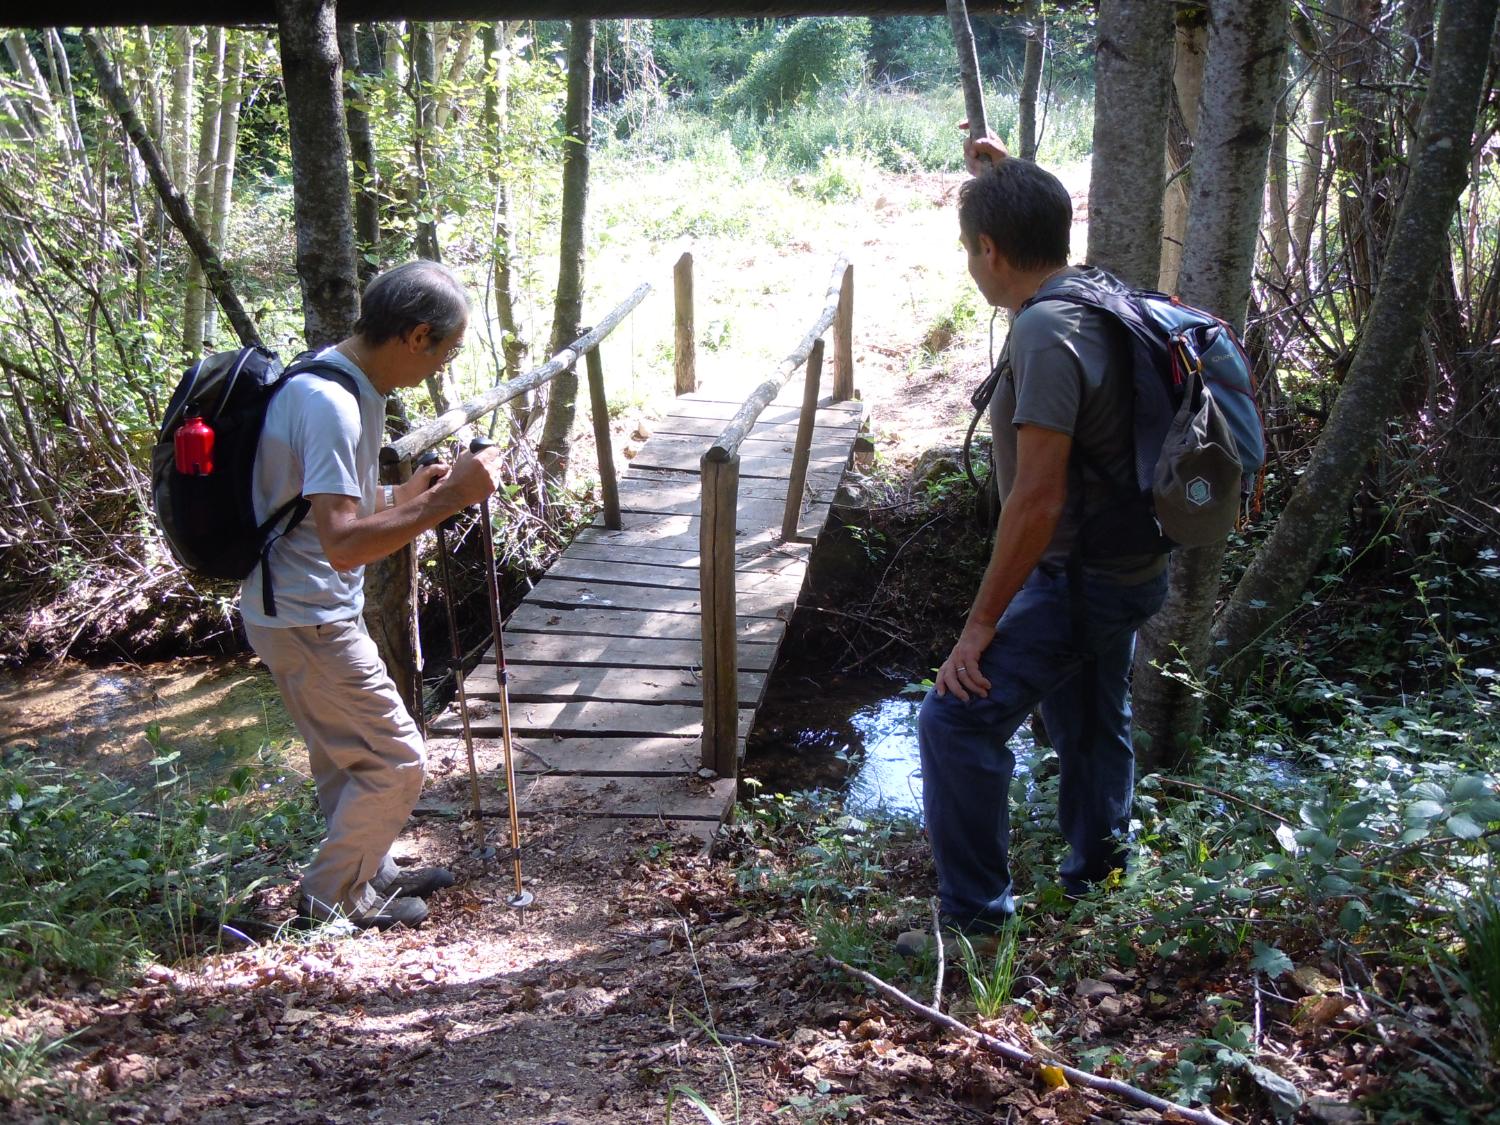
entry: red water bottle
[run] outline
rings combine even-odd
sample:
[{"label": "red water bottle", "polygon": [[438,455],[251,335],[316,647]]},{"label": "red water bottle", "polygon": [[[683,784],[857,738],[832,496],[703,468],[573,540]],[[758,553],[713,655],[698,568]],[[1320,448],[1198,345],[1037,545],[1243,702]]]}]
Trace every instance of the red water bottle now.
[{"label": "red water bottle", "polygon": [[176,470],[184,475],[207,476],[213,472],[213,458],[214,432],[199,416],[192,416],[178,429],[174,441]]}]

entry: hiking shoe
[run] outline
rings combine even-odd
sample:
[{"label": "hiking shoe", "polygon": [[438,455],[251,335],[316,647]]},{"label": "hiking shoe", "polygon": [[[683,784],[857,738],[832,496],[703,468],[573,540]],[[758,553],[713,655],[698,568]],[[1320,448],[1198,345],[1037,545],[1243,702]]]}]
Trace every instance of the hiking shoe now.
[{"label": "hiking shoe", "polygon": [[[977,956],[986,959],[993,958],[999,948],[999,934],[991,930],[966,932],[944,925],[943,938],[945,956],[960,956],[959,938],[967,939]],[[936,945],[933,933],[929,930],[908,930],[897,936],[894,951],[903,958],[914,959],[926,956],[936,956]]]},{"label": "hiking shoe", "polygon": [[396,875],[384,880],[377,876],[370,885],[381,897],[412,897],[426,900],[436,892],[453,886],[457,880],[450,871],[442,867],[398,868]]},{"label": "hiking shoe", "polygon": [[340,911],[331,912],[314,907],[306,897],[299,899],[298,917],[303,923],[326,924],[358,930],[376,929],[382,932],[397,926],[416,929],[428,917],[427,905],[420,898],[407,896],[380,900],[368,909],[347,915]]}]

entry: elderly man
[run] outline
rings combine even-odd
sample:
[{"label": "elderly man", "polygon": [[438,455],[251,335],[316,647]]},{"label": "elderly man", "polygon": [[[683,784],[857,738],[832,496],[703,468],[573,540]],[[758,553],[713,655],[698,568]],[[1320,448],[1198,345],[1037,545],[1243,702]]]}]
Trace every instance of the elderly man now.
[{"label": "elderly man", "polygon": [[421,469],[403,486],[377,484],[387,395],[397,388],[418,386],[461,349],[469,313],[469,296],[454,275],[436,262],[416,261],[386,271],[368,283],[353,335],[317,355],[328,374],[297,375],[272,401],[260,438],[252,485],[257,518],[263,521],[299,496],[309,501],[308,518],[281,528],[241,587],[240,608],[249,642],[270,670],[307,749],[328,836],[303,877],[299,915],[314,920],[344,920],[358,928],[420,925],[427,915],[425,898],[454,879],[439,867],[402,872],[387,854],[421,792],[426,746],[362,623],[364,566],[394,552],[456,512],[487,498],[500,481],[496,450]]}]

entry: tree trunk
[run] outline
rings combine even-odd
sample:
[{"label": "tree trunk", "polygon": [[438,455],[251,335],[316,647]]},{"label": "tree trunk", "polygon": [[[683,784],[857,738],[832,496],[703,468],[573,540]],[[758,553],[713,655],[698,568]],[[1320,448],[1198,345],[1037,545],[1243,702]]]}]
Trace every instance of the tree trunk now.
[{"label": "tree trunk", "polygon": [[135,145],[156,188],[164,209],[204,268],[205,277],[244,346],[262,343],[257,330],[240,303],[218,254],[194,219],[186,200],[167,174],[163,158],[131,105],[107,56],[102,42],[95,31],[84,31],[83,42],[101,89]]},{"label": "tree trunk", "polygon": [[[1312,233],[1324,200],[1323,168],[1328,121],[1332,111],[1336,72],[1329,62],[1324,45],[1327,34],[1311,40],[1303,47],[1312,69],[1309,79],[1312,96],[1303,126],[1302,152],[1292,204],[1292,231],[1293,269],[1299,284],[1310,285],[1312,280],[1307,274],[1311,257]],[[1324,17],[1331,25],[1340,18],[1343,0],[1325,0],[1323,7]],[[1303,25],[1310,35],[1316,35],[1316,28],[1310,22]]]},{"label": "tree trunk", "polygon": [[1162,292],[1174,293],[1177,289],[1189,211],[1190,162],[1194,139],[1197,133],[1208,36],[1207,12],[1202,8],[1184,8],[1176,18],[1173,76],[1173,111],[1169,124],[1167,151],[1167,171],[1171,179],[1165,195],[1161,263],[1157,286]]},{"label": "tree trunk", "polygon": [[167,167],[174,182],[184,186],[192,181],[193,170],[191,166],[191,125],[193,117],[194,71],[195,56],[193,30],[187,27],[175,27],[173,31],[171,95],[168,116]]},{"label": "tree trunk", "polygon": [[[207,231],[214,231],[213,212],[215,180],[221,121],[221,99],[224,89],[225,45],[223,28],[210,27],[205,51],[208,72],[203,75],[203,93],[197,152],[193,207],[194,220]],[[194,362],[203,351],[205,339],[206,289],[201,265],[194,255],[189,260],[184,304],[182,344],[188,364]]]},{"label": "tree trunk", "polygon": [[434,118],[436,130],[441,131],[447,127],[453,107],[454,93],[459,89],[475,36],[474,30],[468,23],[458,25],[456,44],[450,41],[452,57],[444,71],[445,77],[444,84],[434,95]]},{"label": "tree trunk", "polygon": [[[515,312],[513,259],[514,247],[511,225],[509,188],[503,173],[502,140],[508,117],[509,101],[508,97],[510,37],[509,27],[503,22],[483,26],[483,43],[486,59],[485,121],[490,145],[490,182],[495,195],[495,216],[492,236],[493,282],[496,316],[502,332],[505,378],[512,379],[519,375],[527,347],[521,337]],[[523,418],[530,405],[522,400],[512,408],[512,417]]]},{"label": "tree trunk", "polygon": [[325,347],[349,335],[358,312],[357,276],[351,215],[349,167],[342,98],[341,70],[332,0],[278,0],[280,46],[289,120],[293,176],[297,266],[304,308],[305,341],[308,348]]},{"label": "tree trunk", "polygon": [[1025,42],[1025,54],[1018,101],[1018,144],[1021,158],[1035,162],[1039,139],[1037,133],[1037,99],[1042,77],[1045,30],[1040,0],[1026,0],[1022,13]]},{"label": "tree trunk", "polygon": [[358,272],[361,288],[378,272],[380,259],[380,220],[378,190],[378,175],[368,109],[364,96],[354,87],[354,76],[365,74],[356,26],[342,23],[337,31],[344,72],[345,119],[350,148],[354,194],[354,217]]},{"label": "tree trunk", "polygon": [[[221,98],[221,120],[215,166],[211,226],[213,244],[218,247],[226,246],[237,159],[238,131],[245,70],[245,32],[231,28],[227,33],[226,79]],[[205,311],[203,336],[210,349],[217,337],[217,307],[210,303]]]},{"label": "tree trunk", "polygon": [[[572,20],[568,64],[560,260],[549,355],[555,354],[578,336],[583,284],[585,211],[587,202],[593,71],[594,28],[591,20]],[[560,483],[566,479],[577,392],[577,373],[571,368],[553,379],[539,449],[547,481]]]},{"label": "tree trunk", "polygon": [[[419,257],[441,262],[441,255],[437,237],[437,219],[427,174],[427,145],[435,133],[435,106],[433,91],[437,73],[436,55],[431,24],[417,22],[412,24],[412,85],[414,108],[412,202],[416,213],[415,251]],[[447,409],[434,403],[439,413]]]},{"label": "tree trunk", "polygon": [[[1267,157],[1285,56],[1286,14],[1284,0],[1236,0],[1214,6],[1210,16],[1209,46],[1191,192],[1190,213],[1179,288],[1184,300],[1216,313],[1242,331],[1248,304],[1265,183]],[[1136,658],[1133,697],[1136,727],[1145,735],[1144,767],[1156,768],[1186,751],[1201,722],[1202,699],[1192,687],[1161,669],[1178,665],[1178,653],[1194,678],[1205,675],[1209,661],[1209,636],[1224,550],[1223,545],[1179,550],[1171,555],[1169,596],[1163,610],[1142,629]]]},{"label": "tree trunk", "polygon": [[1172,6],[1155,0],[1101,0],[1096,61],[1094,143],[1089,199],[1088,262],[1113,272],[1132,285],[1149,286],[1158,279],[1161,251],[1165,148],[1172,45]]},{"label": "tree trunk", "polygon": [[1399,401],[1401,386],[1391,373],[1406,370],[1429,310],[1435,277],[1445,255],[1449,228],[1459,197],[1468,181],[1476,116],[1496,22],[1497,0],[1445,0],[1441,12],[1431,78],[1419,127],[1415,163],[1397,211],[1384,268],[1348,374],[1311,459],[1273,531],[1238,584],[1214,634],[1215,647],[1238,675],[1247,671],[1249,649],[1273,631],[1295,605],[1346,520],[1348,507],[1361,475]]},{"label": "tree trunk", "polygon": [[1276,103],[1264,197],[1264,223],[1266,230],[1266,259],[1264,271],[1267,281],[1273,292],[1284,291],[1289,278],[1291,235],[1289,201],[1288,141],[1289,125],[1287,97],[1281,96]]}]

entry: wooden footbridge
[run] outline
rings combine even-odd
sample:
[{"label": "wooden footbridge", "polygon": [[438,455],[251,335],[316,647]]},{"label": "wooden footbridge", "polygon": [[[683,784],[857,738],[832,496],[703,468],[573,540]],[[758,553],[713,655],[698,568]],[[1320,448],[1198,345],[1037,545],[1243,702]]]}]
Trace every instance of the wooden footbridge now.
[{"label": "wooden footbridge", "polygon": [[[586,357],[605,510],[573,542],[505,622],[504,640],[518,803],[522,816],[553,813],[669,821],[705,839],[733,812],[739,760],[809,568],[809,559],[864,422],[863,407],[853,399],[851,338],[852,270],[840,259],[822,309],[801,343],[749,397],[689,389],[696,383],[682,341],[691,341],[690,258],[678,264],[678,396],[617,482],[613,470],[597,344],[645,295],[645,285],[588,335],[543,368],[439,419],[386,451],[386,463],[397,466],[467,421]],[[503,778],[500,701],[492,647],[465,679],[469,724],[481,772]],[[433,761],[464,761],[457,702],[428,728]],[[831,390],[822,394],[823,334],[834,335]]]}]

